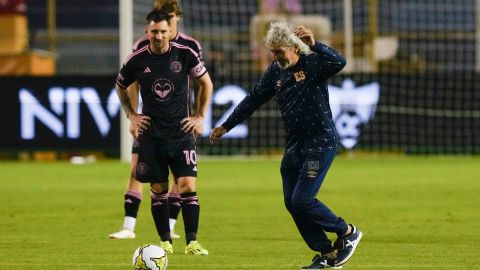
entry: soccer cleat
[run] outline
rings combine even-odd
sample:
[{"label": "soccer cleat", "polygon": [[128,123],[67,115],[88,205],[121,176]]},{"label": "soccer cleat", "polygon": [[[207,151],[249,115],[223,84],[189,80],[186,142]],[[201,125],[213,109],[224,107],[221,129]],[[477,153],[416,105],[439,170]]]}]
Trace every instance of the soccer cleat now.
[{"label": "soccer cleat", "polygon": [[190,241],[190,243],[186,246],[185,250],[185,254],[194,255],[203,255],[205,256],[209,254],[207,250],[200,245],[197,241]]},{"label": "soccer cleat", "polygon": [[161,241],[160,243],[160,247],[165,250],[166,253],[171,254],[173,253],[173,248],[172,244],[168,241]]},{"label": "soccer cleat", "polygon": [[312,264],[308,266],[303,267],[300,269],[328,269],[326,268],[335,269],[340,269],[344,268],[341,266],[337,266],[339,267],[334,266],[334,259],[329,259],[328,257],[317,254],[314,257],[312,260]]},{"label": "soccer cleat", "polygon": [[336,240],[333,247],[337,250],[337,258],[335,259],[334,266],[340,266],[346,263],[352,256],[356,248],[362,237],[362,232],[357,229],[354,225],[350,224],[352,231],[350,234],[340,237]]},{"label": "soccer cleat", "polygon": [[171,234],[170,232],[171,238],[177,239],[181,238],[181,236],[177,234],[172,230],[171,229]]},{"label": "soccer cleat", "polygon": [[109,237],[109,238],[116,239],[131,239],[135,238],[135,233],[132,231],[125,229],[123,229],[115,233],[110,234]]}]

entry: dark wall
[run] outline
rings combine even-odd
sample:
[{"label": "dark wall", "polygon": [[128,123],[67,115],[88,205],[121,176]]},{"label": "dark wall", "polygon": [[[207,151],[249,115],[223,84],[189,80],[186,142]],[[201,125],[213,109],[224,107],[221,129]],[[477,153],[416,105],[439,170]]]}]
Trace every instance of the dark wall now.
[{"label": "dark wall", "polygon": [[[57,28],[118,28],[118,1],[112,0],[70,0],[68,1],[56,1],[57,9]],[[31,0],[27,0],[27,14],[29,21],[29,27],[33,29],[44,28],[46,27],[46,1]]]}]

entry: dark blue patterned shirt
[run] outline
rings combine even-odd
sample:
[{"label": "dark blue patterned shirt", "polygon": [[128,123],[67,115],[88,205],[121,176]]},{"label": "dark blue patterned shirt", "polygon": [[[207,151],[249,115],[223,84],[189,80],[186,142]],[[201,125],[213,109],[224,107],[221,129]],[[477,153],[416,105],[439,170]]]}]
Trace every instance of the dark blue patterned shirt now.
[{"label": "dark blue patterned shirt", "polygon": [[258,108],[274,96],[276,97],[287,134],[286,149],[287,153],[301,154],[326,151],[336,148],[338,141],[337,135],[330,108],[327,84],[327,79],[341,70],[346,64],[345,59],[335,50],[318,42],[312,47],[313,53],[307,55],[301,54],[297,64],[286,69],[282,69],[273,61],[254,88],[235,109],[222,126],[229,130],[246,119]]}]

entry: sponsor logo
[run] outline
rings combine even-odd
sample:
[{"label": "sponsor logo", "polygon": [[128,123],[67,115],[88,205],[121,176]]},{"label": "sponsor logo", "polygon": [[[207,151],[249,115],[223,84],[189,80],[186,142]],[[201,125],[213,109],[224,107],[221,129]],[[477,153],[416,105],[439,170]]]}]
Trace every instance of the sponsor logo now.
[{"label": "sponsor logo", "polygon": [[307,171],[307,177],[310,178],[316,178],[318,174],[317,171]]}]

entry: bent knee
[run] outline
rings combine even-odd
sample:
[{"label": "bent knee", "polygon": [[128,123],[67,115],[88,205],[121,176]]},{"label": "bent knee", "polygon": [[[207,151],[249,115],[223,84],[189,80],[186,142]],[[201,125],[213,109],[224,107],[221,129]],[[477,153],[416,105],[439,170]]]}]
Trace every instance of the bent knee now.
[{"label": "bent knee", "polygon": [[310,210],[313,207],[314,201],[313,199],[303,198],[293,197],[291,201],[292,209],[293,209],[297,212],[302,212]]},{"label": "bent knee", "polygon": [[178,193],[195,192],[196,192],[196,178],[194,177],[179,177],[177,181]]}]

